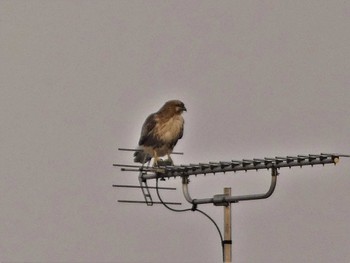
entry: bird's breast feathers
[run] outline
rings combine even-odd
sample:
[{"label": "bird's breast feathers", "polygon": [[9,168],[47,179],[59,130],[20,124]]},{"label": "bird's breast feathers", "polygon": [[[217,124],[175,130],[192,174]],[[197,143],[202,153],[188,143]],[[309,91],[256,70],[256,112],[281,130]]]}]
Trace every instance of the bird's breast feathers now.
[{"label": "bird's breast feathers", "polygon": [[169,143],[175,140],[179,139],[183,129],[184,120],[182,116],[180,115],[176,115],[167,120],[163,121],[161,120],[157,123],[155,131],[157,137],[161,140],[167,143]]}]

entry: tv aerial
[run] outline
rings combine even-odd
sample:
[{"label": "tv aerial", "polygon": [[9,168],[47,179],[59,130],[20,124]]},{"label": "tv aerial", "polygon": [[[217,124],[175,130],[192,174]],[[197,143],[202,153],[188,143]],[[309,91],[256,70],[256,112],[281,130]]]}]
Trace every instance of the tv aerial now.
[{"label": "tv aerial", "polygon": [[[258,159],[260,158],[237,160],[203,163],[183,165],[175,165],[170,162],[164,161],[158,162],[158,166],[151,166],[150,163],[140,165],[118,164],[113,164],[113,166],[120,167],[122,172],[134,172],[138,173],[138,185],[122,185],[114,184],[113,187],[141,189],[144,200],[118,200],[118,202],[127,203],[140,203],[149,206],[156,204],[162,204],[167,208],[175,212],[197,211],[207,217],[215,226],[220,236],[223,255],[223,262],[232,262],[231,204],[246,201],[264,199],[268,198],[274,193],[277,183],[277,178],[282,168],[286,168],[332,164],[337,164],[342,157],[350,157],[349,155],[330,153],[323,153],[319,154],[314,154],[291,156]],[[201,175],[244,171],[246,172],[252,170],[266,170],[270,171],[271,177],[270,185],[266,192],[235,196],[231,194],[231,188],[225,187],[223,193],[205,198],[193,198],[189,191],[190,177]],[[165,191],[173,191],[177,188],[167,187],[160,187],[158,181],[180,177],[182,182],[182,190],[185,200],[193,207],[186,209],[174,209],[169,205],[182,205],[178,202],[164,202],[160,194],[160,190]],[[214,220],[207,214],[197,207],[204,204],[211,204],[224,207],[224,236]],[[155,201],[151,193],[155,189],[159,201]],[[119,148],[120,151],[139,151],[135,149]],[[147,184],[153,180],[157,181],[154,186]],[[184,153],[174,152],[171,154],[182,154]]]}]

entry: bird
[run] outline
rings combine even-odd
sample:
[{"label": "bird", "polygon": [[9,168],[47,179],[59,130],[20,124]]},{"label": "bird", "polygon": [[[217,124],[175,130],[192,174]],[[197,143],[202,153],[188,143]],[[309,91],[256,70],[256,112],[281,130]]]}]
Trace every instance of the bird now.
[{"label": "bird", "polygon": [[141,135],[138,144],[138,149],[134,153],[134,162],[144,164],[154,158],[153,166],[158,166],[159,157],[167,156],[171,164],[174,164],[170,156],[179,139],[183,138],[184,126],[184,120],[182,116],[182,113],[187,110],[183,102],[179,100],[169,100],[156,112],[149,115],[146,119],[141,130]]}]

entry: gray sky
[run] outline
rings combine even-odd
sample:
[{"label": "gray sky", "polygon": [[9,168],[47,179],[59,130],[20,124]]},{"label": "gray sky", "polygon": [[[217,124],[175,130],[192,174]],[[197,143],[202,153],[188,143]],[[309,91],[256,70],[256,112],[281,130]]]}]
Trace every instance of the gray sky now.
[{"label": "gray sky", "polygon": [[[1,129],[0,262],[13,262],[221,262],[221,250],[218,235],[213,225],[198,213],[173,213],[160,206],[118,204],[117,199],[143,199],[139,190],[112,189],[111,184],[137,184],[137,175],[120,172],[112,163],[132,163],[132,153],[117,152],[117,147],[135,147],[139,138],[141,126],[147,115],[158,110],[167,99],[183,100],[188,110],[185,114],[185,134],[175,150],[184,152],[185,156],[173,156],[176,164],[274,156],[329,152],[349,153],[350,79],[350,5],[348,1],[260,1],[0,1],[0,102]],[[240,203],[233,206],[233,262],[285,262],[350,263],[350,175],[350,160],[342,159],[338,165],[282,169],[275,194],[268,200]],[[223,187],[231,186],[233,194],[262,193],[269,185],[269,172],[262,171],[211,176],[199,176],[190,182],[193,197],[210,197],[223,191]],[[211,215],[222,228],[223,209],[203,204],[202,209]],[[180,201],[188,208],[180,190],[174,193],[163,193],[167,201]],[[181,187],[180,178],[167,181],[163,185]]]}]

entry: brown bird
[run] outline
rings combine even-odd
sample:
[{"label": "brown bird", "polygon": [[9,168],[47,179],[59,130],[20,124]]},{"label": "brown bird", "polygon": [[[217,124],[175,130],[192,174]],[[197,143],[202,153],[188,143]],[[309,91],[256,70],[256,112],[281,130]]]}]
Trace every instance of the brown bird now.
[{"label": "brown bird", "polygon": [[160,157],[167,155],[171,163],[173,163],[170,155],[178,141],[183,136],[184,124],[184,120],[181,114],[187,110],[183,102],[176,100],[170,100],[161,107],[159,111],[148,116],[142,127],[141,136],[138,144],[140,149],[134,153],[134,162],[146,163],[147,162],[154,158],[154,165],[158,165],[159,156]]}]

